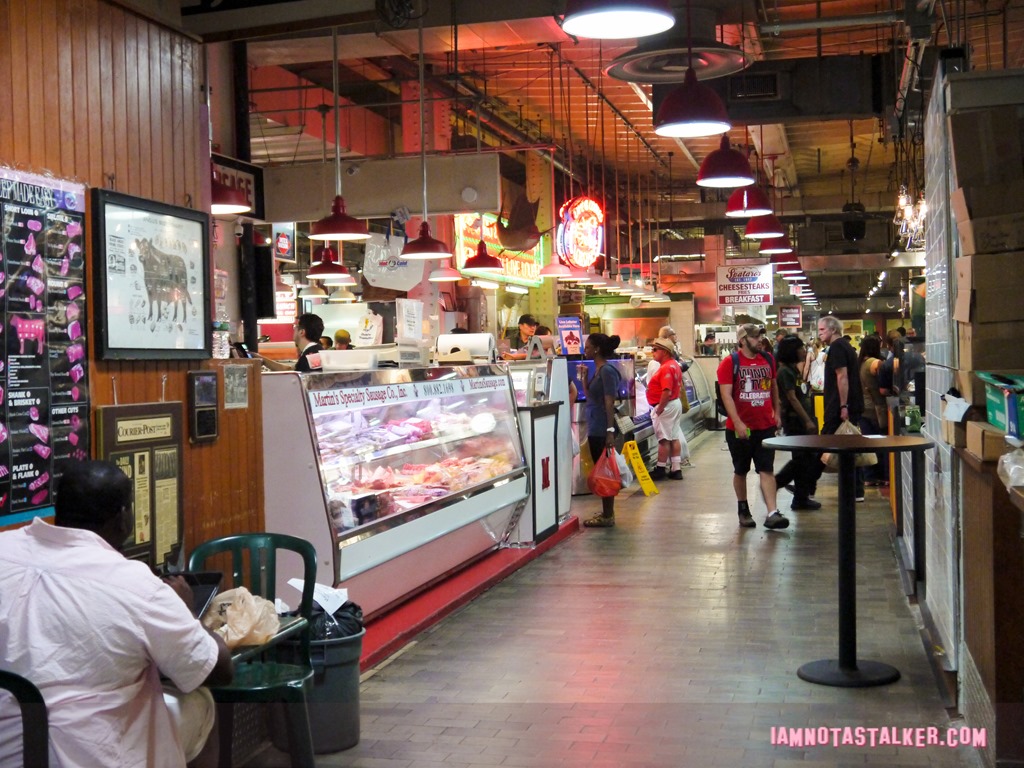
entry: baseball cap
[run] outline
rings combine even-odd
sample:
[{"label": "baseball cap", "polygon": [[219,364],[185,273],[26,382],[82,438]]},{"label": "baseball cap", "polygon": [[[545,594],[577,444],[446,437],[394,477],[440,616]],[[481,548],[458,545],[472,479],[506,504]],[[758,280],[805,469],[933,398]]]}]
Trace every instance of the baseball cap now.
[{"label": "baseball cap", "polygon": [[674,347],[670,341],[666,339],[658,338],[652,342],[651,346],[663,349],[668,352],[672,353],[675,351]]},{"label": "baseball cap", "polygon": [[748,336],[751,336],[756,338],[761,335],[761,328],[753,324],[744,324],[739,326],[737,332],[737,342]]},{"label": "baseball cap", "polygon": [[540,324],[537,319],[531,314],[524,314],[519,317],[518,324],[525,324],[536,327]]}]

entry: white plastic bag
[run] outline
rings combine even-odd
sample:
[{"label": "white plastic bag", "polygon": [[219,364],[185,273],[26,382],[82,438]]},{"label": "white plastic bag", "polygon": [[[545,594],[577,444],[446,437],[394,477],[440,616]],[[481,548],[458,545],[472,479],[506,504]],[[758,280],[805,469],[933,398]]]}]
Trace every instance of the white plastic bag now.
[{"label": "white plastic bag", "polygon": [[634,475],[625,458],[622,454],[615,452],[616,462],[621,476],[622,488],[630,488],[635,482]]},{"label": "white plastic bag", "polygon": [[1018,448],[1011,452],[1004,454],[999,458],[997,468],[997,474],[1007,488],[1024,485],[1024,450]]},{"label": "white plastic bag", "polygon": [[266,642],[278,631],[280,623],[273,603],[261,597],[253,595],[243,586],[217,594],[202,619],[202,623],[211,630],[221,635],[229,649],[250,645],[260,645]]}]

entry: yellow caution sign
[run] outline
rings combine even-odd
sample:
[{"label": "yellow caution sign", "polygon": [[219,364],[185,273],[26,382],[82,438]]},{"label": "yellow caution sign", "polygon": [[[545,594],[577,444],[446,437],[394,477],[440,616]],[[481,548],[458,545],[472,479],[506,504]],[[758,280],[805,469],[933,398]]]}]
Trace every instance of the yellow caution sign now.
[{"label": "yellow caution sign", "polygon": [[646,496],[659,493],[647,470],[644,462],[637,445],[636,441],[626,441],[623,446],[623,455],[629,463],[640,486]]}]

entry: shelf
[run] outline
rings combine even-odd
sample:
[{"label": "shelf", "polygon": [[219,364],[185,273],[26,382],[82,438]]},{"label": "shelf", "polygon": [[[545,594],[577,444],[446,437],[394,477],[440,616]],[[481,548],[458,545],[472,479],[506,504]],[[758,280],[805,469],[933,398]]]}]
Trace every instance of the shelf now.
[{"label": "shelf", "polygon": [[451,433],[439,437],[435,437],[410,443],[403,443],[386,448],[343,455],[338,457],[332,461],[329,468],[325,464],[325,469],[334,469],[338,467],[347,467],[396,456],[416,450],[444,445],[449,443],[483,435],[490,432],[475,432],[468,430],[460,433]]}]

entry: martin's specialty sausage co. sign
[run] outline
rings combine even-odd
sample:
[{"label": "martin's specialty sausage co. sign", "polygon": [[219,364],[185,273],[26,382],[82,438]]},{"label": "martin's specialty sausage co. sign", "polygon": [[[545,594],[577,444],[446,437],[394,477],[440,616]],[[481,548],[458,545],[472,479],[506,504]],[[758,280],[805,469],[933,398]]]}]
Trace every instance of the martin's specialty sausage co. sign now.
[{"label": "martin's specialty sausage co. sign", "polygon": [[747,266],[726,266],[717,268],[717,291],[719,306],[729,305],[738,306],[769,305],[773,304],[773,270],[770,264]]}]

